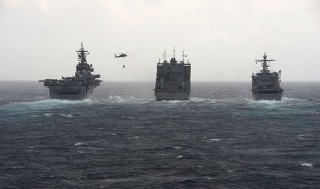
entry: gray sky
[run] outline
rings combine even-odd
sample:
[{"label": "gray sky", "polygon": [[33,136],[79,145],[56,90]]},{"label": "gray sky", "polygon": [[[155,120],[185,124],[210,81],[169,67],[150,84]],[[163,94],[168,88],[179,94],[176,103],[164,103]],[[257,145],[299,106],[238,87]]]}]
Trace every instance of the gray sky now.
[{"label": "gray sky", "polygon": [[[57,78],[74,75],[77,60],[76,51],[80,46],[81,40],[90,53],[87,58],[89,64],[93,64],[96,73],[100,73],[103,80],[112,81],[139,81],[144,80],[151,81],[155,80],[156,64],[166,48],[167,57],[171,57],[173,46],[176,50],[176,56],[179,60],[183,49],[192,63],[192,81],[250,81],[252,72],[260,69],[253,60],[262,58],[263,53],[267,52],[268,58],[276,59],[271,69],[277,70],[282,69],[282,81],[320,81],[320,62],[318,58],[320,54],[320,1],[314,0],[91,0],[0,0],[0,33],[1,69],[0,80],[36,80],[48,78]],[[125,60],[116,60],[113,54],[118,52],[130,52]],[[126,63],[126,68],[122,69],[122,62]]]}]

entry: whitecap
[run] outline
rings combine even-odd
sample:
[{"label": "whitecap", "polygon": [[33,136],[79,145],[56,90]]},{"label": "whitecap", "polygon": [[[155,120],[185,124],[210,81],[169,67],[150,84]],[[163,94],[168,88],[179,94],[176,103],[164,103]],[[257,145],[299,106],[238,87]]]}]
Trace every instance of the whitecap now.
[{"label": "whitecap", "polygon": [[180,155],[175,158],[180,159],[184,156]]},{"label": "whitecap", "polygon": [[286,101],[284,102],[289,101],[302,102],[308,101],[305,99],[292,98],[288,97],[284,97],[283,96],[282,101]]},{"label": "whitecap", "polygon": [[304,139],[313,138],[313,136],[309,134],[304,134],[306,135],[298,135],[297,138],[300,139]]},{"label": "whitecap", "polygon": [[301,166],[310,167],[314,166],[313,165],[312,163],[302,163]]},{"label": "whitecap", "polygon": [[82,146],[86,145],[86,143],[80,142],[76,143],[74,146],[78,147],[76,146]]},{"label": "whitecap", "polygon": [[11,104],[10,103],[10,108],[17,109],[23,109],[27,108],[34,109],[49,109],[62,108],[66,106],[72,105],[83,104],[87,104],[92,102],[93,101],[89,99],[81,100],[66,100],[50,99],[46,99],[48,100],[44,100],[29,102],[15,102]]},{"label": "whitecap", "polygon": [[121,119],[125,119],[130,120],[136,119],[133,117],[127,116],[129,117],[122,116]]},{"label": "whitecap", "polygon": [[42,108],[47,109],[45,108],[50,108],[63,105],[71,105],[78,104],[89,103],[93,102],[89,99],[79,100],[66,100],[54,99],[50,99],[48,100],[44,100],[32,102],[23,102],[22,104],[30,105],[30,107],[35,108]]},{"label": "whitecap", "polygon": [[212,138],[212,139],[209,140],[211,141],[220,141],[220,139],[216,139]]},{"label": "whitecap", "polygon": [[172,147],[177,150],[178,149],[182,149],[184,147],[177,146]]},{"label": "whitecap", "polygon": [[303,139],[305,135],[298,135],[299,140],[300,139]]},{"label": "whitecap", "polygon": [[163,101],[159,101],[157,102],[172,104],[177,104],[187,102],[184,100],[161,100]]},{"label": "whitecap", "polygon": [[47,114],[43,114],[47,117],[51,117],[52,114],[53,116],[53,113],[45,113]]},{"label": "whitecap", "polygon": [[59,115],[63,117],[69,118],[74,117],[70,114],[64,114],[60,113]]},{"label": "whitecap", "polygon": [[204,102],[215,103],[218,101],[216,99],[204,98],[197,97],[193,97],[189,99],[191,100],[189,101],[199,103]]},{"label": "whitecap", "polygon": [[277,105],[283,103],[283,101],[269,100],[252,100],[251,102],[252,104],[263,105]]},{"label": "whitecap", "polygon": [[113,96],[109,96],[107,99],[99,100],[100,103],[123,103],[140,104],[149,103],[154,100],[152,99],[153,100],[149,99],[151,100],[145,99],[139,99],[135,97],[131,96],[132,97],[127,97]]},{"label": "whitecap", "polygon": [[125,102],[124,99],[119,96],[109,96],[107,100],[113,102],[118,102],[122,103]]}]

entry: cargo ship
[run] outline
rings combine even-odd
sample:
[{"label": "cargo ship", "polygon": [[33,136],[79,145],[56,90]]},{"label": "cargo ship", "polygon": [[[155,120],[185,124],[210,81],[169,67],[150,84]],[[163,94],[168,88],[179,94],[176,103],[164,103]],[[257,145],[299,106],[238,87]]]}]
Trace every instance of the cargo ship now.
[{"label": "cargo ship", "polygon": [[159,60],[157,64],[157,68],[156,81],[154,92],[157,101],[164,100],[188,100],[190,96],[191,85],[190,81],[191,71],[191,65],[189,61],[185,62],[184,59],[186,56],[183,51],[182,60],[179,62],[175,57],[175,51],[174,49],[173,56],[168,63],[166,59],[166,54],[164,52],[163,61]]}]

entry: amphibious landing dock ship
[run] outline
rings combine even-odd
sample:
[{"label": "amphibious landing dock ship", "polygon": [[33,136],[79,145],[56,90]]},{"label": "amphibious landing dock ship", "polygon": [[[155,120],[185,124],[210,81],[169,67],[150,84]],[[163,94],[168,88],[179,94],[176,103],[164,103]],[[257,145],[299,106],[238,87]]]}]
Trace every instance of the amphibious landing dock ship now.
[{"label": "amphibious landing dock ship", "polygon": [[158,61],[157,65],[157,69],[156,82],[154,92],[157,101],[164,100],[189,100],[191,86],[190,82],[191,66],[189,62],[185,63],[183,58],[187,55],[182,54],[182,59],[179,63],[175,57],[175,49],[173,53],[173,58],[170,59],[170,62],[167,62],[165,52],[164,55],[163,62]]},{"label": "amphibious landing dock ship", "polygon": [[44,86],[49,87],[50,97],[52,99],[60,99],[79,100],[83,99],[88,98],[89,94],[93,92],[93,89],[100,85],[100,83],[103,81],[96,79],[101,77],[99,75],[91,73],[95,70],[94,69],[91,64],[87,63],[86,57],[89,52],[84,49],[81,42],[81,47],[79,51],[76,51],[78,55],[78,63],[76,69],[75,76],[69,77],[63,77],[60,80],[56,79],[48,79],[38,81],[40,82],[44,82]]},{"label": "amphibious landing dock ship", "polygon": [[262,60],[256,60],[256,63],[261,61],[262,65],[262,69],[263,68],[260,72],[261,73],[252,74],[252,89],[253,99],[256,100],[281,100],[282,96],[283,90],[280,86],[281,78],[281,71],[277,72],[272,72],[271,74],[269,69],[267,69],[271,66],[267,63],[276,60],[268,60],[265,52]]}]

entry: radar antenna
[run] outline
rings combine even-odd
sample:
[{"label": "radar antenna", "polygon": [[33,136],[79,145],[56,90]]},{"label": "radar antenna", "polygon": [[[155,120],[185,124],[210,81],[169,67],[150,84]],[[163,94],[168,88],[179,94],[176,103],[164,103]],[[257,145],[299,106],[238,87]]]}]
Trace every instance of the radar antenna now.
[{"label": "radar antenna", "polygon": [[87,63],[86,58],[86,57],[89,53],[89,52],[85,50],[83,46],[83,42],[81,42],[81,47],[79,51],[76,51],[78,55],[78,59],[79,63],[83,64]]},{"label": "radar antenna", "polygon": [[166,60],[166,50],[164,50],[164,52],[163,57],[165,63]]},{"label": "radar antenna", "polygon": [[76,51],[78,55],[78,63],[76,67],[76,74],[75,72],[76,77],[86,77],[92,74],[90,73],[94,71],[92,65],[87,64],[86,56],[90,53],[88,51],[84,49],[83,44],[81,41],[81,45],[80,50]]},{"label": "radar antenna", "polygon": [[182,52],[182,62],[184,62],[184,57],[185,57],[184,53],[184,49]]},{"label": "radar antenna", "polygon": [[268,68],[269,67],[271,66],[267,63],[273,61],[276,61],[272,59],[267,59],[266,51],[265,53],[264,51],[264,55],[262,60],[255,60],[257,65],[257,62],[262,62],[263,71],[262,69],[263,72],[268,72],[269,71]]},{"label": "radar antenna", "polygon": [[184,49],[182,52],[182,62],[184,62],[184,58],[188,56],[185,54],[184,53]]}]

